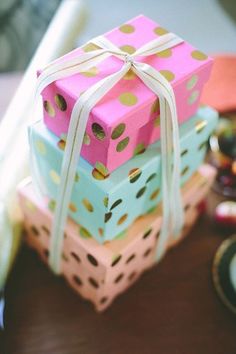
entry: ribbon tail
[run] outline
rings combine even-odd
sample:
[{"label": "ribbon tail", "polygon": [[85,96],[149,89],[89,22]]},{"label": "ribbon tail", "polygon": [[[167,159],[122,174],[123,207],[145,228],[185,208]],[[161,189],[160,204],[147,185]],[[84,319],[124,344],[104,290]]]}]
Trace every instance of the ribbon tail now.
[{"label": "ribbon tail", "polygon": [[72,112],[70,124],[67,137],[67,141],[62,164],[61,171],[61,177],[56,204],[51,233],[49,263],[52,269],[56,274],[60,274],[61,256],[63,241],[64,231],[66,224],[68,212],[68,206],[70,202],[75,175],[85,132],[90,111],[101,98],[127,73],[130,68],[130,64],[125,64],[120,71],[102,80],[94,85],[80,96],[75,105]]},{"label": "ribbon tail", "polygon": [[[164,255],[167,249],[170,235],[174,231],[181,230],[183,223],[183,209],[180,191],[180,158],[179,135],[178,122],[177,118],[175,98],[172,87],[164,77],[149,65],[135,62],[134,67],[134,71],[147,86],[159,97],[160,101],[161,131],[161,146],[162,168],[162,195],[163,217],[161,232],[157,245],[156,260],[159,261]],[[173,172],[172,169],[172,151],[173,153]]]}]

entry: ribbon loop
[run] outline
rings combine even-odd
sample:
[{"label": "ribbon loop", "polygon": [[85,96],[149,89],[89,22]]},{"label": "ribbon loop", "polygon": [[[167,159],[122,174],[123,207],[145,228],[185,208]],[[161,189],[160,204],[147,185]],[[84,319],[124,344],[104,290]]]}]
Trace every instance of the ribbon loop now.
[{"label": "ribbon loop", "polygon": [[162,197],[163,219],[160,237],[157,247],[156,256],[157,261],[161,259],[165,252],[170,232],[179,232],[183,224],[183,209],[180,190],[180,155],[178,123],[175,96],[172,88],[168,81],[157,71],[149,65],[136,59],[140,56],[146,57],[180,44],[183,40],[172,33],[168,33],[149,42],[132,54],[128,54],[117,47],[102,35],[90,41],[101,49],[80,55],[71,59],[66,58],[63,62],[57,60],[48,66],[39,77],[36,92],[36,98],[44,88],[54,81],[85,70],[90,67],[113,55],[124,61],[122,68],[117,72],[99,81],[83,93],[76,102],[72,111],[67,137],[67,141],[61,168],[61,176],[52,227],[49,262],[51,267],[55,273],[60,273],[61,256],[64,232],[76,169],[90,112],[92,109],[131,68],[144,84],[158,96],[160,103],[161,139],[162,174]]}]

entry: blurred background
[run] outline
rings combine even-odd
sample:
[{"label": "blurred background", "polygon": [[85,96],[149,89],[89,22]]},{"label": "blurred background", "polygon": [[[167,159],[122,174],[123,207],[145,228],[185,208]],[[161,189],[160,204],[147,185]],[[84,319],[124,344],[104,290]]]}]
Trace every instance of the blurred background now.
[{"label": "blurred background", "polygon": [[[148,0],[143,1],[137,0],[121,1],[101,0],[84,0],[85,11],[83,15],[84,24],[82,32],[78,39],[78,44],[84,43],[93,37],[110,29],[141,13],[151,17],[165,27],[181,36],[196,46],[209,53],[230,53],[236,51],[236,0],[230,0]],[[0,71],[3,72],[24,69],[27,65],[49,23],[51,18],[61,1],[57,0],[0,0]]]}]

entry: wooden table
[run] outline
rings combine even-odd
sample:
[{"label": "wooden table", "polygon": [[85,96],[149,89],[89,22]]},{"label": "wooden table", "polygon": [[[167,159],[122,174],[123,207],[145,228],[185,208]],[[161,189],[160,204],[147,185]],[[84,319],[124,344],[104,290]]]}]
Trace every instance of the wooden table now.
[{"label": "wooden table", "polygon": [[[20,253],[8,283],[6,293],[6,310],[5,314],[6,326],[6,354],[147,354],[236,354],[236,318],[224,306],[219,300],[215,292],[212,282],[211,270],[213,257],[223,238],[216,230],[209,216],[203,215],[187,239],[175,249],[169,253],[162,263],[147,273],[127,292],[118,298],[110,308],[103,314],[96,314],[91,305],[83,300],[70,289],[61,278],[54,277],[50,272],[39,260],[35,253],[23,247]],[[0,86],[5,88],[0,97],[0,108],[2,112],[6,101],[6,94],[11,92],[11,88],[15,87],[18,78],[14,76],[10,79],[6,76],[0,79]],[[215,197],[212,192],[209,198],[211,206],[215,203]]]}]

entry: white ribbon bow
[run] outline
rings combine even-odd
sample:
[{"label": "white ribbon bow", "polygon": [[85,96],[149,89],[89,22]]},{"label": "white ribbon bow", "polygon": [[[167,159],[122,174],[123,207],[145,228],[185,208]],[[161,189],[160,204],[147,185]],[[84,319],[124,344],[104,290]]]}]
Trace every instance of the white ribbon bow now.
[{"label": "white ribbon bow", "polygon": [[179,132],[175,98],[173,90],[166,78],[148,64],[137,61],[137,57],[142,56],[147,57],[180,44],[183,40],[172,33],[168,33],[146,44],[130,55],[118,48],[107,39],[101,36],[90,41],[101,49],[79,55],[78,57],[61,62],[56,61],[48,65],[39,76],[37,84],[36,99],[49,84],[55,81],[74,74],[85,71],[112,55],[116,56],[124,62],[121,69],[96,83],[82,94],[75,103],[71,115],[62,165],[60,182],[51,232],[49,263],[54,273],[60,273],[61,257],[64,231],[66,224],[74,179],[89,115],[92,109],[130,69],[143,81],[146,86],[158,96],[160,104],[161,149],[162,167],[162,202],[163,218],[161,231],[156,252],[156,261],[160,260],[165,252],[169,236],[173,232],[177,237],[182,229],[184,217],[180,189],[180,157]]}]

